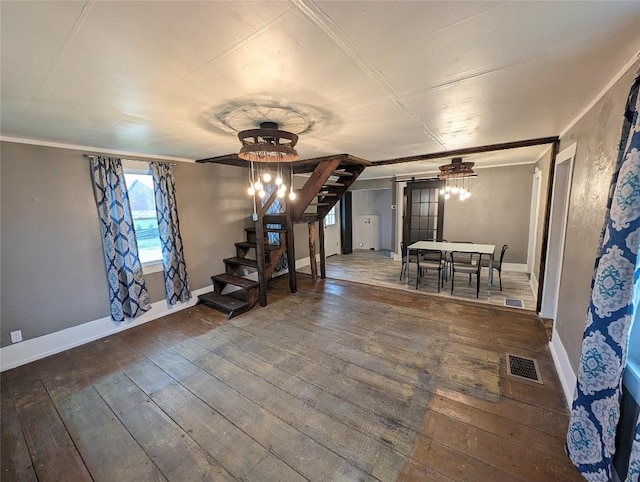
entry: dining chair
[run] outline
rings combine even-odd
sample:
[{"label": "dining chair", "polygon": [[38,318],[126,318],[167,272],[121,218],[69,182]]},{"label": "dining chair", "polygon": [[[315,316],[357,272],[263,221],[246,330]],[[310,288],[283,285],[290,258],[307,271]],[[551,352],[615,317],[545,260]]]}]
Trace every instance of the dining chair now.
[{"label": "dining chair", "polygon": [[438,250],[427,250],[421,253],[421,262],[419,270],[419,278],[417,281],[417,287],[422,276],[428,274],[428,270],[436,270],[438,273],[438,292],[440,292],[443,281],[443,270],[445,267],[445,259],[442,251]]},{"label": "dining chair", "polygon": [[[407,245],[403,240],[400,244],[401,244],[402,262],[402,266],[399,280],[401,281],[402,279],[407,273]],[[420,259],[419,253],[409,255],[409,263],[415,263],[417,267],[416,284],[416,290],[419,282],[420,274]]]},{"label": "dining chair", "polygon": [[450,253],[451,267],[451,293],[453,296],[455,276],[456,272],[468,274],[469,276],[469,286],[473,275],[476,275],[476,298],[479,298],[481,265],[480,264],[479,253],[471,253],[454,251]]},{"label": "dining chair", "polygon": [[[471,253],[465,252],[459,252],[458,255],[458,259],[459,263],[462,263],[471,264],[473,260],[473,255],[472,257]],[[473,242],[471,241],[452,241],[452,243],[465,244],[473,244]],[[447,260],[449,265],[448,268],[449,274],[451,274],[451,268],[450,255]]]},{"label": "dining chair", "polygon": [[[498,270],[500,290],[501,291],[503,290],[502,285],[501,274],[504,257],[505,253],[508,248],[508,244],[504,244],[501,251],[500,256],[497,262],[494,259],[493,265],[493,269]],[[482,268],[489,268],[489,258],[481,257],[480,263]]]}]

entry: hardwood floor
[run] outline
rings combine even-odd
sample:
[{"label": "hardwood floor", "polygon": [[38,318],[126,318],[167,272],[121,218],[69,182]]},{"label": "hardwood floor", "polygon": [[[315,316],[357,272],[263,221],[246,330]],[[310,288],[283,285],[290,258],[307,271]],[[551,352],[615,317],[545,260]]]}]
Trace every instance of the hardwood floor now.
[{"label": "hardwood floor", "polygon": [[[126,481],[159,480],[268,480],[561,481],[582,480],[564,455],[563,444],[568,412],[550,357],[542,324],[530,313],[468,303],[334,280],[314,281],[300,275],[298,294],[289,295],[284,277],[270,283],[268,307],[255,309],[228,322],[221,314],[200,305],[2,374],[2,480]],[[506,352],[538,358],[544,385],[506,377],[504,366]]]},{"label": "hardwood floor", "polygon": [[[464,299],[469,301],[500,306],[505,306],[505,299],[509,298],[523,301],[523,309],[535,311],[536,305],[536,300],[526,273],[502,271],[503,291],[499,290],[498,272],[494,269],[494,283],[491,292],[491,296],[487,296],[488,269],[482,269],[480,295],[476,298],[475,277],[469,286],[467,276],[459,273],[456,277],[453,296],[451,293],[451,280],[445,282],[439,293],[437,272],[433,270],[424,275],[416,291],[416,265],[412,264],[410,268],[410,280],[408,284],[406,279],[399,280],[402,263],[391,259],[389,251],[354,250],[350,255],[334,255],[326,258],[326,269],[327,277],[384,287],[422,293],[432,296],[438,296],[454,299]],[[310,274],[310,266],[299,268],[305,274]]]}]

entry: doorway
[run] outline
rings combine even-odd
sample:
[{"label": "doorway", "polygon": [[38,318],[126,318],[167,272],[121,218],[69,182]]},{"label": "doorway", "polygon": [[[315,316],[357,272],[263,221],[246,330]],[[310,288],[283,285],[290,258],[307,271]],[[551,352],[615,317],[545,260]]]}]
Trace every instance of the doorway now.
[{"label": "doorway", "polygon": [[530,210],[529,233],[527,263],[527,272],[530,276],[530,278],[535,286],[534,293],[537,293],[537,280],[535,279],[534,266],[539,219],[539,211],[541,182],[541,171],[534,172],[532,187],[531,204]]},{"label": "doorway", "polygon": [[569,206],[573,165],[576,149],[576,142],[555,156],[555,173],[553,183],[547,253],[542,300],[540,316],[551,319],[555,321],[557,314],[557,309],[565,243],[566,229]]},{"label": "doorway", "polygon": [[443,181],[437,180],[427,180],[429,181],[411,182],[407,183],[405,213],[403,220],[403,241],[409,245],[417,241],[442,240],[444,214],[444,203],[439,195],[439,191],[443,184]]}]

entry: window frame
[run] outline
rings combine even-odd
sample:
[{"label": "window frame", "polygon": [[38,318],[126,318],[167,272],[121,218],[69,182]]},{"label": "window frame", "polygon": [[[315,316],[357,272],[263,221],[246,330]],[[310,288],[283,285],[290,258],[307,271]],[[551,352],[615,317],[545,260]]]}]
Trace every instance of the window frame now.
[{"label": "window frame", "polygon": [[[126,179],[126,174],[143,175],[153,176],[148,162],[140,161],[123,161],[123,170]],[[142,270],[144,275],[163,271],[163,261],[162,256],[159,259],[151,261],[141,262]],[[140,251],[137,238],[136,236],[136,244],[138,248],[138,252]],[[157,209],[155,202],[154,198],[154,207]],[[129,187],[127,184],[127,192]],[[140,165],[146,166],[144,168]],[[133,217],[133,211],[132,213],[132,219]]]},{"label": "window frame", "polygon": [[[325,226],[332,226],[336,225],[336,209],[337,205],[336,203],[326,215],[325,218]],[[328,221],[331,219],[331,222]]]}]

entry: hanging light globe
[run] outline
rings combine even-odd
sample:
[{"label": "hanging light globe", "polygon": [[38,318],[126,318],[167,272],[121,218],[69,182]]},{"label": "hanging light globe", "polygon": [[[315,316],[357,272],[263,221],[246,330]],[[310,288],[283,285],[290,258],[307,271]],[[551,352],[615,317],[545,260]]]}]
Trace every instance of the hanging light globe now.
[{"label": "hanging light globe", "polygon": [[293,201],[294,200],[295,200],[297,196],[296,197],[296,193],[295,193],[292,188],[289,193],[289,199]]},{"label": "hanging light globe", "polygon": [[275,180],[275,184],[278,186],[281,186],[283,181],[282,182],[282,178],[278,175]]},{"label": "hanging light globe", "polygon": [[254,187],[252,184],[248,189],[248,194],[251,196],[255,195],[256,192]]},{"label": "hanging light globe", "polygon": [[258,195],[261,199],[265,197],[266,196],[266,192],[264,190],[260,190],[258,193]]},{"label": "hanging light globe", "polygon": [[445,192],[444,199],[447,200],[450,198],[450,194],[447,192],[446,194]]},{"label": "hanging light globe", "polygon": [[254,187],[257,192],[262,191],[264,186],[262,184],[259,180],[255,183]]},{"label": "hanging light globe", "polygon": [[439,193],[441,194],[439,195],[443,195],[445,194],[445,190],[443,187],[442,189],[440,189]]},{"label": "hanging light globe", "polygon": [[272,177],[270,173],[269,172],[265,172],[262,177],[263,177],[264,182],[268,183],[269,182],[270,182]]}]

